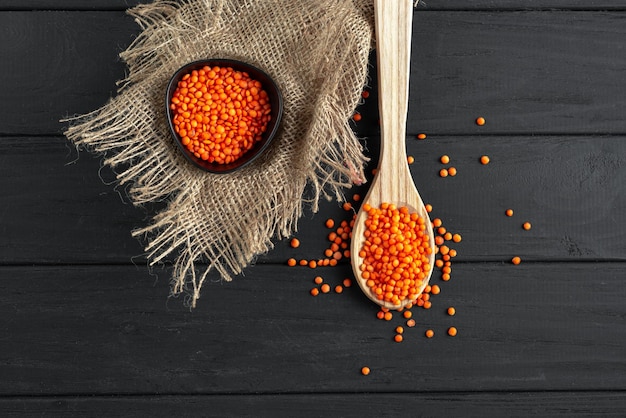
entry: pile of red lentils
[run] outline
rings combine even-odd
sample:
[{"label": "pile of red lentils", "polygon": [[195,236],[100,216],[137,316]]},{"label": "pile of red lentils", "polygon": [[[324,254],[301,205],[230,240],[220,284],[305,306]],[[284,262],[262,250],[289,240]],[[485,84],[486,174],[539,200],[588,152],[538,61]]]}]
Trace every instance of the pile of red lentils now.
[{"label": "pile of red lentils", "polygon": [[[428,284],[420,294],[411,293],[412,286],[420,288],[418,281],[428,273],[427,268],[410,270],[403,276],[395,276],[393,269],[383,270],[369,269],[364,262],[361,268],[371,283],[367,284],[381,295],[380,300],[399,301],[393,298],[397,295],[414,300],[403,308],[395,310],[380,307],[376,313],[376,319],[384,321],[392,321],[397,314],[401,317],[401,323],[393,327],[392,341],[399,343],[404,341],[407,329],[416,327],[417,323],[413,316],[414,309],[431,309],[435,298],[442,292],[440,284],[432,283],[438,280],[443,283],[450,282],[452,275],[452,261],[457,255],[457,250],[452,247],[462,241],[462,236],[447,229],[440,218],[430,216],[434,235],[435,249],[430,249],[424,243],[428,242],[424,222],[415,214],[410,214],[407,208],[398,208],[389,204],[384,204],[379,208],[363,207],[377,217],[383,212],[394,222],[387,223],[389,227],[374,238],[368,237],[370,244],[375,244],[373,251],[371,247],[358,255],[362,258],[387,257],[386,262],[396,263],[414,261],[405,258],[411,252],[419,253],[420,265],[428,264],[426,255],[433,250],[436,256],[435,264],[438,274],[433,274]],[[335,266],[342,260],[350,258],[350,241],[361,196],[355,193],[351,200],[342,204],[347,215],[345,220],[326,219],[325,226],[329,229],[328,238],[328,247],[323,251],[324,256],[312,260],[290,258],[286,263],[290,266],[304,266],[313,269],[319,266]],[[333,284],[327,283],[321,275],[314,275],[313,286],[308,292],[314,297],[331,293],[342,294],[344,289],[352,286],[353,278],[347,277],[341,283]],[[398,257],[396,234],[392,245],[382,245],[385,240],[389,241],[391,237],[391,226],[397,229],[402,218],[417,232],[401,246],[400,257]],[[438,160],[445,166],[438,171],[441,178],[457,176],[457,169],[451,165],[451,157],[443,154]],[[382,281],[373,279],[375,270],[394,283],[391,287],[378,287]],[[435,330],[423,324],[422,335],[428,339],[435,337]],[[454,326],[448,326],[444,333],[450,337],[456,337],[459,330]],[[457,314],[455,306],[446,306],[443,310],[448,317],[453,317]],[[490,162],[489,156],[483,155],[478,158],[480,164],[487,166]],[[485,125],[486,119],[479,116],[474,122],[479,126]],[[521,259],[518,255],[510,259],[513,265],[520,265]],[[363,366],[360,371],[365,376],[371,373],[369,366]],[[293,238],[290,245],[295,248],[301,244],[297,238]],[[531,226],[530,222],[524,222],[521,227],[525,230],[530,230]],[[427,134],[421,133],[417,135],[417,140],[426,140]],[[513,217],[513,209],[506,209],[504,213],[508,217]],[[356,123],[363,117],[356,112],[353,117]],[[412,164],[415,159],[411,156],[407,156],[407,163]],[[432,213],[433,209],[432,205],[426,204],[427,212]],[[370,94],[365,90],[362,98],[367,98]],[[397,283],[401,283],[400,288],[395,288]],[[375,168],[371,174],[377,174]]]},{"label": "pile of red lentils", "polygon": [[235,70],[230,67],[206,66],[184,75],[179,82],[171,100],[170,108],[173,113],[172,122],[182,144],[196,157],[211,163],[228,164],[237,160],[253,147],[255,143],[261,140],[271,118],[271,107],[267,92],[263,88],[260,82],[251,78],[248,73]]}]

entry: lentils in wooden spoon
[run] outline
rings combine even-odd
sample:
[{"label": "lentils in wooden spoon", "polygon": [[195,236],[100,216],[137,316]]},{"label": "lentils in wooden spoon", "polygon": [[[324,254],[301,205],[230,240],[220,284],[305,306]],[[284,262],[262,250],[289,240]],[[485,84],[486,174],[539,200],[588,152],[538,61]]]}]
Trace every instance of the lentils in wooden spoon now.
[{"label": "lentils in wooden spoon", "polygon": [[391,309],[400,309],[415,301],[427,285],[433,270],[435,255],[434,237],[430,220],[424,204],[415,186],[408,167],[405,148],[406,126],[406,117],[408,106],[410,57],[413,7],[412,0],[374,0],[379,92],[379,108],[381,135],[380,159],[376,174],[356,218],[352,233],[351,253],[352,267],[359,286],[370,299],[381,306]]}]

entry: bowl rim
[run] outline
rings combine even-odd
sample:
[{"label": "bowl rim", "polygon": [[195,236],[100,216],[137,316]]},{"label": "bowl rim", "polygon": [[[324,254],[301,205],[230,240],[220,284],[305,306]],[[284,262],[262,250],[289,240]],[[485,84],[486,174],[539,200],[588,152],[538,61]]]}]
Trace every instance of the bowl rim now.
[{"label": "bowl rim", "polygon": [[[282,118],[284,106],[282,92],[274,80],[263,70],[254,65],[237,59],[221,58],[208,58],[190,62],[182,66],[172,74],[168,82],[165,92],[165,110],[168,127],[176,145],[186,159],[195,166],[207,172],[218,174],[226,174],[240,169],[250,164],[263,154],[275,137],[278,132]],[[186,74],[205,66],[231,66],[234,70],[247,72],[250,77],[261,82],[263,87],[271,98],[272,116],[269,122],[270,125],[256,146],[244,153],[242,157],[229,164],[213,164],[196,157],[183,145],[179,136],[174,129],[173,118],[173,113],[170,108],[171,99],[179,81]],[[250,157],[243,159],[248,152]]]}]

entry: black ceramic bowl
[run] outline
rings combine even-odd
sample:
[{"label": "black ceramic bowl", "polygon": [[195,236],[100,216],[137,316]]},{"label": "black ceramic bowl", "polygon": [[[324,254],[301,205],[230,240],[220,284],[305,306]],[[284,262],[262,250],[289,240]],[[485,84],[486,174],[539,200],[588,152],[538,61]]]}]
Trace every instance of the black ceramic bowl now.
[{"label": "black ceramic bowl", "polygon": [[[263,71],[249,64],[239,61],[227,59],[209,59],[190,63],[180,68],[172,77],[167,85],[165,102],[168,125],[177,145],[185,157],[192,163],[203,170],[213,173],[228,173],[250,164],[267,148],[277,133],[282,115],[283,109],[283,102],[281,93],[274,81]],[[268,95],[271,107],[271,119],[268,123],[267,127],[260,140],[233,162],[226,164],[205,161],[197,157],[181,143],[181,137],[175,132],[173,121],[174,113],[170,108],[172,98],[180,80],[187,74],[206,66],[230,67],[234,70],[247,73],[253,79],[259,81]]]}]

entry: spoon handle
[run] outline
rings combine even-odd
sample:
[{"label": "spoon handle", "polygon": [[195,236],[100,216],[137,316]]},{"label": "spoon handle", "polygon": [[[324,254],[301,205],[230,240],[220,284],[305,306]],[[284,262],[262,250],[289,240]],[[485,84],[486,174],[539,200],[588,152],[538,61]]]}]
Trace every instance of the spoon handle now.
[{"label": "spoon handle", "polygon": [[[379,97],[379,109],[381,136],[380,162],[378,166],[387,168],[386,172],[381,172],[381,182],[386,183],[382,188],[395,187],[391,183],[398,185],[405,185],[405,179],[399,177],[410,176],[406,160],[405,140],[409,90],[410,60],[413,8],[413,0],[375,0],[374,4],[376,35],[376,47],[378,71]],[[389,190],[394,196],[396,191]]]}]

